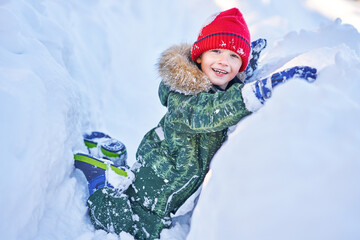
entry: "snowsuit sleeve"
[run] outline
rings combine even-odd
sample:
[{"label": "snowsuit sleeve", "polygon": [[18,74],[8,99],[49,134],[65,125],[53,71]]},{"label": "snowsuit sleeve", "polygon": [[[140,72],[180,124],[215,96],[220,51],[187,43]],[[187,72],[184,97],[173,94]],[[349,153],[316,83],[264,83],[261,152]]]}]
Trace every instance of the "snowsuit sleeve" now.
[{"label": "snowsuit sleeve", "polygon": [[241,93],[242,84],[237,83],[232,86],[225,92],[208,93],[204,92],[191,96],[173,92],[169,95],[168,102],[168,114],[165,120],[165,124],[172,129],[188,133],[205,133],[223,130],[238,123],[242,118],[252,113],[246,109]]}]

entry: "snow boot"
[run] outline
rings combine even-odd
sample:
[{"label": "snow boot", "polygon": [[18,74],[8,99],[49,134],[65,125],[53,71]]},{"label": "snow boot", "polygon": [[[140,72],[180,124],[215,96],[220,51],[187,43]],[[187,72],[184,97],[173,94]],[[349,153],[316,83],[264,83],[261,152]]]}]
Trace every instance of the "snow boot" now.
[{"label": "snow boot", "polygon": [[128,177],[128,173],[125,168],[119,168],[115,166],[108,160],[95,157],[87,154],[81,153],[75,153],[74,156],[75,163],[75,167],[81,170],[84,174],[88,182],[89,192],[90,195],[94,193],[97,190],[104,187],[114,188],[107,180],[107,171],[109,168],[115,172],[116,174],[124,177]]},{"label": "snow boot", "polygon": [[116,166],[127,166],[127,160],[126,162],[127,156],[127,152],[126,148],[124,144],[118,140],[112,138],[100,143],[99,148],[100,148],[99,155],[100,157],[111,160]]},{"label": "snow boot", "polygon": [[101,132],[94,131],[90,133],[85,133],[83,136],[84,141],[85,145],[88,149],[90,155],[97,156],[98,154],[97,150],[98,144],[106,140],[110,139],[110,136],[106,134]]},{"label": "snow boot", "polygon": [[124,144],[118,140],[112,138],[107,134],[100,132],[94,131],[89,134],[84,134],[84,142],[88,150],[90,155],[100,158],[103,158],[111,160],[115,166],[128,166],[126,161],[127,157],[127,152],[126,148]]}]

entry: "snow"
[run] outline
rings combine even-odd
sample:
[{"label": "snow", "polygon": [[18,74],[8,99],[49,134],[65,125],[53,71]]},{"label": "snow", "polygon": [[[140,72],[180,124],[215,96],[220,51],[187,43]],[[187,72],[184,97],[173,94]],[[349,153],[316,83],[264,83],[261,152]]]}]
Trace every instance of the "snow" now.
[{"label": "snow", "polygon": [[189,225],[191,211],[197,199],[195,195],[178,211],[174,227],[163,231],[160,239],[330,239],[360,239],[360,206],[360,149],[360,94],[360,33],[359,2],[347,0],[296,0],[292,1],[270,0],[228,0],[216,1],[196,0],[176,1],[86,0],[72,1],[0,0],[0,133],[0,146],[2,170],[0,185],[0,236],[4,239],[58,239],[97,240],[134,239],[126,233],[118,235],[94,230],[87,215],[86,201],[88,192],[84,176],[73,168],[73,151],[84,150],[81,137],[83,132],[91,130],[103,131],[124,142],[128,150],[129,164],[133,164],[136,149],[144,134],[158,123],[165,110],[159,102],[157,95],[159,79],[155,64],[161,52],[171,45],[183,42],[193,42],[206,19],[218,11],[235,6],[239,7],[248,23],[253,40],[260,37],[268,39],[268,46],[263,52],[259,68],[253,77],[262,77],[293,65],[308,65],[318,68],[319,77],[313,84],[296,78],[276,88],[272,97],[264,107],[238,124],[212,162],[211,171],[203,188]]},{"label": "snow", "polygon": [[118,174],[110,168],[110,162],[107,167],[106,174],[107,174],[106,178],[108,181],[116,190],[121,192],[121,191],[125,190],[130,186],[133,181],[135,177],[132,171],[125,169],[126,173],[127,171],[127,176],[125,177]]}]

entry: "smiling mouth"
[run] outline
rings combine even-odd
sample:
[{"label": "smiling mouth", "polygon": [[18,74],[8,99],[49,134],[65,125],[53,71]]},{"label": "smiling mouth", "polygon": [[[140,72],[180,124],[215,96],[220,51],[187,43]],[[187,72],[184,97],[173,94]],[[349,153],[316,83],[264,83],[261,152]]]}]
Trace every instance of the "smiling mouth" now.
[{"label": "smiling mouth", "polygon": [[226,72],[226,71],[214,68],[212,70],[217,73],[223,74],[227,74],[229,72]]}]

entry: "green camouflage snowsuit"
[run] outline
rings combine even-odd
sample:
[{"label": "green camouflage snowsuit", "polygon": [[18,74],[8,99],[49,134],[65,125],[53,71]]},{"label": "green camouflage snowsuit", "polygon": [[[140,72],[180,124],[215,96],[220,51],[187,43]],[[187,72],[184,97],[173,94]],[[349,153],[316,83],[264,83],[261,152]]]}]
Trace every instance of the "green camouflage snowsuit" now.
[{"label": "green camouflage snowsuit", "polygon": [[124,231],[131,233],[137,239],[150,239],[159,238],[160,231],[165,227],[169,227],[171,223],[170,213],[174,213],[201,185],[209,168],[210,162],[216,152],[226,139],[228,127],[234,125],[250,113],[245,107],[241,94],[242,83],[235,83],[225,91],[217,91],[208,79],[190,58],[190,45],[172,46],[162,54],[158,67],[162,80],[159,89],[159,96],[162,104],[167,107],[168,111],[157,126],[146,134],[141,142],[136,155],[138,168],[137,166],[134,171],[136,179],[126,192],[120,196],[110,189],[104,188],[97,191],[89,197],[88,204],[91,219],[96,228],[118,233]]}]

